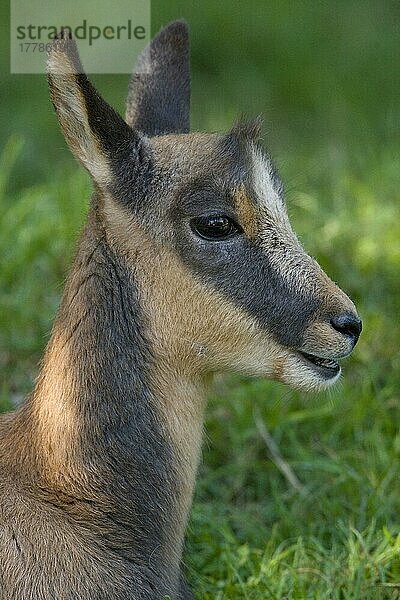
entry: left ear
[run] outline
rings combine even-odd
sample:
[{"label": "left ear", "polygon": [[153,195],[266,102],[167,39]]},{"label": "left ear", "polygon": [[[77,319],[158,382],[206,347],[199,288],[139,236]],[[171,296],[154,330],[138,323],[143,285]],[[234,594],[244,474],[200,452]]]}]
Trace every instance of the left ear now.
[{"label": "left ear", "polygon": [[171,23],[163,29],[159,33],[145,49],[139,57],[129,85],[126,115],[126,122],[132,127],[149,136],[172,133],[187,133],[190,128],[190,76],[189,53],[189,37],[187,24],[183,21],[178,20]]},{"label": "left ear", "polygon": [[145,139],[137,132],[132,130],[122,118],[100,95],[88,79],[83,70],[75,41],[69,38],[68,33],[65,29],[51,45],[49,52],[47,65],[48,79],[51,96],[64,136],[72,152],[89,172],[96,183],[101,187],[109,187],[116,181],[126,176],[128,170],[132,177],[132,183],[137,186],[146,161],[148,162]]}]

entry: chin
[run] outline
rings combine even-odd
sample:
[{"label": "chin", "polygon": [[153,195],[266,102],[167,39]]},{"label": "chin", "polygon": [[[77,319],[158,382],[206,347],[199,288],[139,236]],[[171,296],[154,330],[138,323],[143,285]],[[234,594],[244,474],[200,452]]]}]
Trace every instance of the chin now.
[{"label": "chin", "polygon": [[308,354],[299,352],[292,355],[287,358],[280,374],[279,381],[288,385],[292,388],[300,390],[318,392],[325,390],[337,383],[341,375],[341,367],[335,360],[322,358]]}]

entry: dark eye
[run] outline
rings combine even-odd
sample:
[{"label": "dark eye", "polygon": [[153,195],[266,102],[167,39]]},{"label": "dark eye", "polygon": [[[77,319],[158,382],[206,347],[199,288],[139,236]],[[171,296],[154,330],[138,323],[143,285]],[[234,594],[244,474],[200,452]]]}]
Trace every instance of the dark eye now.
[{"label": "dark eye", "polygon": [[205,239],[211,241],[218,241],[223,240],[236,234],[242,232],[241,228],[232,219],[225,215],[220,215],[216,214],[202,217],[193,218],[190,223],[193,232]]}]

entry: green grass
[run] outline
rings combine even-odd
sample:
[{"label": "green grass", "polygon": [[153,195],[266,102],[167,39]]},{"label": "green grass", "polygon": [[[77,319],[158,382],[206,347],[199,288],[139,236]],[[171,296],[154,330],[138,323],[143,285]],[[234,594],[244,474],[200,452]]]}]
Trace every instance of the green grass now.
[{"label": "green grass", "polygon": [[[170,3],[153,2],[154,29],[173,16],[186,15],[193,27],[194,123],[198,128],[226,129],[240,111],[267,113],[265,144],[276,158],[286,185],[292,224],[306,247],[356,303],[364,322],[364,332],[352,358],[345,363],[343,378],[335,390],[318,396],[301,395],[275,383],[235,376],[217,380],[207,413],[206,438],[184,560],[198,599],[308,599],[373,600],[400,598],[400,353],[400,218],[400,177],[399,144],[400,104],[398,6],[395,2],[288,2],[219,3],[203,3],[201,12],[193,3],[176,0]],[[13,78],[5,74],[7,92],[0,103],[9,116],[0,126],[3,142],[0,163],[0,371],[0,410],[6,410],[32,388],[37,364],[47,340],[73,250],[87,207],[91,183],[69,158],[48,103],[43,77]],[[302,484],[301,492],[294,488],[276,466],[256,423],[264,422],[285,460]],[[125,78],[97,77],[100,90],[121,109]],[[32,106],[26,105],[26,93],[32,100]]]}]

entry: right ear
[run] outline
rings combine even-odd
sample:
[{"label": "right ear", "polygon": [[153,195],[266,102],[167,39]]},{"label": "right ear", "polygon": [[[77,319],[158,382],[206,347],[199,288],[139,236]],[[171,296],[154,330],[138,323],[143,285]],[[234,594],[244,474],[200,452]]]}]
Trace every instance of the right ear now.
[{"label": "right ear", "polygon": [[131,164],[143,159],[143,148],[145,141],[139,134],[131,129],[117,112],[105,102],[88,79],[83,70],[75,41],[71,39],[65,29],[51,44],[47,65],[48,81],[52,100],[65,138],[72,152],[89,172],[96,183],[101,187],[111,187],[116,175],[124,169],[124,163],[129,160],[130,166],[129,171],[137,172],[138,165]]},{"label": "right ear", "polygon": [[161,30],[144,50],[139,57],[129,85],[126,114],[126,120],[129,125],[149,136],[172,133],[187,133],[190,128],[190,89],[189,38],[188,26],[184,21],[178,20],[171,23]]}]

